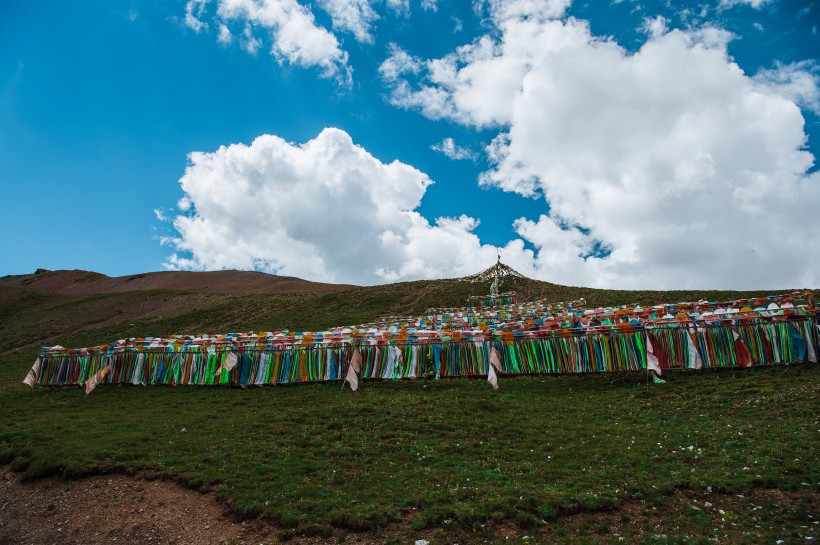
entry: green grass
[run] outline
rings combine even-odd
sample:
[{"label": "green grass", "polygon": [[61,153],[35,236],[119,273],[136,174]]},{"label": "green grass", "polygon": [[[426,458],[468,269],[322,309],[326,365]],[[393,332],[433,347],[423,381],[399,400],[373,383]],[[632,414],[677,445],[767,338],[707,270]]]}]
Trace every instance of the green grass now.
[{"label": "green grass", "polygon": [[[812,365],[741,371],[670,373],[667,384],[654,386],[640,374],[501,379],[501,389],[494,393],[484,380],[365,383],[357,394],[335,384],[241,389],[178,387],[103,387],[86,397],[80,388],[30,390],[20,383],[37,352],[36,345],[0,358],[0,463],[8,463],[28,479],[121,471],[173,478],[189,486],[215,489],[238,518],[266,517],[289,533],[341,537],[348,532],[363,532],[382,542],[420,534],[435,542],[505,541],[507,534],[530,543],[610,543],[616,534],[628,543],[727,542],[804,542],[805,535],[816,535],[818,475],[818,366]],[[8,351],[49,337],[66,346],[98,344],[123,337],[187,332],[320,327],[370,320],[382,314],[417,311],[435,304],[458,304],[473,287],[452,282],[400,284],[327,293],[235,297],[177,292],[132,292],[80,298],[56,297],[22,288],[0,287],[0,351]],[[645,304],[678,299],[669,295],[648,300],[647,292],[590,292],[588,300],[601,304],[639,301]],[[137,316],[131,311],[140,305],[158,309]],[[688,299],[709,296],[695,291]]]},{"label": "green grass", "polygon": [[31,479],[51,475],[75,476],[102,471],[146,471],[175,477],[192,487],[216,487],[240,518],[262,516],[299,533],[378,532],[399,519],[416,531],[439,528],[446,536],[485,535],[506,524],[532,536],[576,512],[609,512],[638,499],[660,506],[678,490],[703,492],[710,486],[717,493],[730,496],[759,488],[795,491],[817,488],[817,366],[672,375],[666,386],[648,386],[641,375],[502,379],[500,392],[493,392],[484,381],[425,381],[394,383],[367,383],[355,394],[334,384],[254,389],[106,387],[87,397],[79,388],[29,390],[18,383],[29,360],[16,356],[2,368],[0,401],[4,422],[0,436],[0,458]]}]

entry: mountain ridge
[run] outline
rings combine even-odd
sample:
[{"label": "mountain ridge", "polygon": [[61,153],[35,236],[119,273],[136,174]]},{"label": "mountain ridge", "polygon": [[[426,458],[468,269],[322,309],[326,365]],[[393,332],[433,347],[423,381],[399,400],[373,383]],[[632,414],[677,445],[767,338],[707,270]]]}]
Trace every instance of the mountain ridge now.
[{"label": "mountain ridge", "polygon": [[130,275],[111,277],[98,272],[75,269],[71,270],[55,270],[38,269],[32,274],[0,276],[0,284],[23,286],[48,293],[83,296],[131,291],[166,290],[182,290],[216,294],[237,295],[267,293],[320,292],[345,290],[356,286],[345,284],[334,284],[314,282],[295,277],[274,275],[262,272],[231,270],[192,272],[188,271],[167,271],[147,272]]}]

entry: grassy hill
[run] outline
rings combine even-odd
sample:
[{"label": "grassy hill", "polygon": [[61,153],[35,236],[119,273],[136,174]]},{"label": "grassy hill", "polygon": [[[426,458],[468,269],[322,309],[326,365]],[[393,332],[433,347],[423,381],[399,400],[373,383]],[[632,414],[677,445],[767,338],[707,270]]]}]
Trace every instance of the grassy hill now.
[{"label": "grassy hill", "polygon": [[[129,336],[281,329],[314,329],[369,321],[381,315],[416,313],[429,307],[461,305],[470,293],[485,293],[489,287],[450,280],[413,282],[371,287],[335,286],[301,290],[240,293],[197,280],[191,289],[154,289],[154,285],[85,294],[52,286],[67,284],[59,272],[39,272],[49,280],[16,277],[0,280],[0,459],[29,478],[60,475],[69,477],[101,472],[138,472],[175,478],[191,487],[214,489],[237,517],[256,518],[279,526],[283,538],[305,536],[349,542],[351,533],[367,542],[407,543],[421,535],[435,543],[506,542],[511,534],[520,542],[541,543],[679,542],[802,543],[817,534],[818,492],[818,366],[671,374],[666,385],[650,386],[642,375],[502,379],[499,393],[482,381],[423,381],[367,384],[356,394],[332,384],[256,389],[105,387],[86,397],[79,389],[27,389],[20,382],[42,344],[85,346]],[[526,280],[515,286],[521,299],[585,299],[592,305],[749,297],[771,292],[669,292],[594,290]]]},{"label": "grassy hill", "polygon": [[[364,287],[312,283],[298,279],[237,271],[221,271],[217,273],[167,273],[181,276],[167,276],[163,273],[150,273],[114,279],[86,271],[39,271],[35,274],[0,278],[0,354],[23,349],[34,349],[43,344],[61,344],[65,346],[82,346],[99,344],[125,337],[232,331],[309,330],[368,322],[385,315],[418,314],[431,307],[463,306],[469,295],[487,293],[490,284],[448,280],[420,281]],[[589,306],[600,306],[639,303],[643,305],[704,299],[722,300],[782,293],[791,290],[757,291],[679,291],[607,290],[565,286],[527,279],[502,284],[502,289],[516,291],[520,301],[545,298],[553,302],[585,298]]]}]

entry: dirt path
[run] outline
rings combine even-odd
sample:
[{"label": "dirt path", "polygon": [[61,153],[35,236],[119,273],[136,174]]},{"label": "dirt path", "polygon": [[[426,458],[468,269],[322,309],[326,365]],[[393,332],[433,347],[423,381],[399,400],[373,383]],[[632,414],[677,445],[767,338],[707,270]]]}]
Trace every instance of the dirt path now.
[{"label": "dirt path", "polygon": [[278,532],[272,527],[252,522],[236,523],[226,516],[223,509],[212,495],[185,489],[168,481],[146,480],[120,475],[97,476],[78,480],[46,479],[34,482],[20,483],[19,475],[0,467],[0,544],[42,545],[153,544],[276,544]]}]

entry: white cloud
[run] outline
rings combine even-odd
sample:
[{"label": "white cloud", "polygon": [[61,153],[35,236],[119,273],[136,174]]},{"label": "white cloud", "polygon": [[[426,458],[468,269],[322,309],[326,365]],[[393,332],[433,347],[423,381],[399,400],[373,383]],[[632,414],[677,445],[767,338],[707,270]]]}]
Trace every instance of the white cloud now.
[{"label": "white cloud", "polygon": [[186,25],[197,33],[207,29],[208,25],[200,19],[209,0],[190,0],[186,3],[185,10],[185,16],[184,21]]},{"label": "white cloud", "polygon": [[472,127],[497,127],[498,135],[486,151],[493,167],[482,175],[481,183],[527,196],[544,195],[550,211],[536,220],[521,218],[514,226],[519,235],[538,249],[530,263],[523,252],[514,255],[521,270],[555,282],[613,287],[668,287],[778,288],[816,285],[820,277],[820,254],[813,249],[820,232],[816,208],[820,198],[820,174],[807,174],[815,158],[805,150],[804,120],[797,102],[815,107],[819,83],[807,65],[792,65],[749,77],[728,57],[727,44],[733,35],[717,27],[654,32],[634,55],[610,39],[595,37],[584,21],[514,17],[501,20],[496,31],[437,60],[412,59],[420,71],[386,80],[392,104],[416,110],[433,119],[446,118]]},{"label": "white cloud", "polygon": [[773,92],[781,94],[788,97],[796,103],[820,115],[820,76],[818,76],[820,65],[813,61],[804,61],[786,65],[778,64],[772,69],[761,70],[753,77],[757,82],[767,87]]},{"label": "white cloud", "polygon": [[412,74],[418,74],[422,67],[420,60],[410,55],[394,43],[390,43],[389,48],[390,54],[380,66],[378,70],[379,74],[383,81],[390,83],[396,82],[400,77]]},{"label": "white cloud", "polygon": [[727,9],[732,7],[736,5],[747,5],[755,9],[759,9],[761,8],[771,0],[720,0],[719,8]]},{"label": "white cloud", "polygon": [[[190,153],[190,163],[180,182],[185,194],[173,223],[179,236],[170,242],[178,250],[166,263],[170,268],[197,269],[251,268],[323,281],[365,283],[465,275],[493,263],[496,248],[481,244],[473,231],[478,221],[468,217],[438,219],[433,226],[415,210],[431,181],[424,173],[397,161],[383,163],[352,142],[350,135],[338,129],[324,129],[315,139],[303,144],[291,144],[273,135],[260,136],[250,145],[237,144],[223,147],[212,153]],[[510,255],[527,255],[520,240],[510,246]]]},{"label": "white cloud", "polygon": [[422,0],[421,5],[422,9],[429,11],[438,12],[438,0]]},{"label": "white cloud", "polygon": [[318,5],[331,16],[334,29],[352,33],[358,42],[372,43],[371,26],[377,20],[378,16],[367,0],[320,0]]},{"label": "white cloud", "polygon": [[511,19],[532,18],[539,20],[557,19],[563,17],[573,0],[477,0],[478,7],[487,11],[497,25]]},{"label": "white cloud", "polygon": [[[286,62],[305,67],[318,67],[324,77],[336,77],[341,83],[350,85],[351,73],[348,63],[348,54],[341,49],[338,41],[332,33],[318,25],[309,9],[295,0],[215,0],[216,6],[215,21],[220,29],[218,38],[223,44],[225,35],[221,27],[238,23],[243,30],[242,48],[254,55],[263,44],[262,38],[256,35],[257,30],[270,40],[271,46],[270,52],[280,62]],[[208,24],[202,20],[209,0],[187,0],[185,24],[197,32],[208,29]]]},{"label": "white cloud", "polygon": [[442,153],[449,158],[455,160],[470,160],[474,161],[478,158],[478,154],[474,151],[468,148],[457,145],[452,137],[446,137],[441,142],[431,146],[431,149]]},{"label": "white cloud", "polygon": [[812,10],[814,6],[814,3],[812,2],[799,10],[796,15],[796,18],[799,19],[808,15]]},{"label": "white cloud", "polygon": [[401,16],[405,16],[409,15],[410,11],[409,0],[385,0],[385,3],[391,11],[395,14]]},{"label": "white cloud", "polygon": [[219,24],[219,28],[217,40],[220,44],[227,45],[231,43],[233,38],[229,28],[224,24]]},{"label": "white cloud", "polygon": [[641,30],[652,38],[656,38],[668,32],[668,19],[661,15],[659,15],[653,18],[648,17],[644,18]]},{"label": "white cloud", "polygon": [[248,24],[243,30],[241,42],[241,47],[248,53],[255,56],[262,45],[262,41],[255,36],[250,26]]}]

